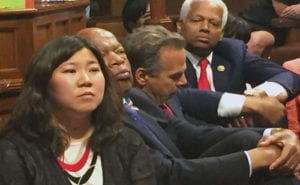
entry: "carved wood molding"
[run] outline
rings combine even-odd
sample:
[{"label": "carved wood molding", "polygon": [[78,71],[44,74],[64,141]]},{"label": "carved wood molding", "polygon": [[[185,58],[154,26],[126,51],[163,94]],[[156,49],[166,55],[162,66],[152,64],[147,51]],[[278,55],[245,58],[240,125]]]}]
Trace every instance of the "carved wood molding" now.
[{"label": "carved wood molding", "polygon": [[150,5],[151,18],[148,23],[149,24],[158,24],[163,26],[171,31],[176,31],[176,22],[175,20],[170,18],[166,13],[166,0],[151,0],[149,1]]},{"label": "carved wood molding", "polygon": [[158,22],[162,19],[167,19],[166,10],[166,1],[164,0],[151,0],[149,1],[150,5],[151,21],[151,22],[156,23],[160,23]]},{"label": "carved wood molding", "polygon": [[2,79],[4,80],[0,80],[0,93],[6,93],[20,91],[23,85],[23,80],[21,79]]}]

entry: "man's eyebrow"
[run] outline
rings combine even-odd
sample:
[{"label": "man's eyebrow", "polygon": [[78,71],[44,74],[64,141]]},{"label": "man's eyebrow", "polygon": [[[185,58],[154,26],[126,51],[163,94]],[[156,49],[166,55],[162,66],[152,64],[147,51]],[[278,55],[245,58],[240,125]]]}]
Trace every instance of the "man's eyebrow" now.
[{"label": "man's eyebrow", "polygon": [[178,78],[182,76],[184,73],[185,72],[176,72],[178,73],[171,74],[170,77],[174,78]]}]

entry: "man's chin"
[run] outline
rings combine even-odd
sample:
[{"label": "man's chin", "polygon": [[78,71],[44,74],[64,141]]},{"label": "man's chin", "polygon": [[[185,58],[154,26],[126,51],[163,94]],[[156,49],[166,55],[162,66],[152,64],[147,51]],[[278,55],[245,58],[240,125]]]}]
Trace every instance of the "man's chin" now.
[{"label": "man's chin", "polygon": [[120,91],[124,93],[123,94],[127,93],[132,87],[132,83],[131,80],[127,80],[123,81],[125,80],[121,81],[119,80],[118,82],[120,90],[122,90]]},{"label": "man's chin", "polygon": [[187,50],[191,52],[192,53],[200,55],[205,55],[209,53],[210,53],[210,52],[212,49],[210,45],[208,44],[200,43],[196,43],[193,45],[188,47]]},{"label": "man's chin", "polygon": [[196,42],[193,46],[195,48],[209,49],[210,48],[210,44],[206,42],[204,42],[198,41],[200,42]]}]

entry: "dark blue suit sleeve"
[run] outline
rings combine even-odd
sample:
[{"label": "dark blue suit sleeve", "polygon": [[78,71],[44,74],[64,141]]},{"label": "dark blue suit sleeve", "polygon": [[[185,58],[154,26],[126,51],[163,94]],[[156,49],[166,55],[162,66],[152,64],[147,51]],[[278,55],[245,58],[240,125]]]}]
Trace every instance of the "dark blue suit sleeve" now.
[{"label": "dark blue suit sleeve", "polygon": [[[285,69],[281,66],[276,63],[258,56],[252,54],[248,52],[245,44],[241,41],[234,39],[227,38],[223,38],[217,45],[214,49],[213,64],[214,83],[216,90],[221,91],[227,92],[242,93],[245,89],[245,83],[249,83],[253,87],[254,87],[266,81],[279,83],[287,90],[289,95],[289,99],[300,93],[300,76]],[[217,69],[217,65],[221,65],[225,66],[226,70],[220,73]]]},{"label": "dark blue suit sleeve", "polygon": [[274,62],[258,57],[247,52],[246,57],[246,61],[245,63],[246,65],[244,69],[246,78],[246,81],[255,86],[265,81],[274,82],[278,83],[284,87],[288,92],[289,94],[289,98],[291,98],[300,93],[300,76],[286,69],[279,65]]},{"label": "dark blue suit sleeve", "polygon": [[232,184],[236,184],[237,181],[241,184],[246,184],[249,180],[249,169],[248,162],[244,153],[240,152],[218,157],[213,157],[194,159],[190,159],[176,158],[167,156],[156,150],[150,149],[150,155],[154,164],[156,171],[156,177],[159,185],[181,185],[185,184],[192,185],[204,185],[211,184],[215,185]]},{"label": "dark blue suit sleeve", "polygon": [[221,97],[223,93],[219,92],[215,92],[207,90],[200,90],[192,88],[181,88],[176,95],[179,102],[182,107],[183,112],[188,115],[197,118],[197,119],[212,123],[218,123],[219,121],[217,111],[219,102]]}]

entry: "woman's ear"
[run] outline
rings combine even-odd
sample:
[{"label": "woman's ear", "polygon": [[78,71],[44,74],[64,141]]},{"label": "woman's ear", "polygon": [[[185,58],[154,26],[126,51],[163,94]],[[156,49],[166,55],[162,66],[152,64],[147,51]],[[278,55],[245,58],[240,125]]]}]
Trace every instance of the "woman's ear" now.
[{"label": "woman's ear", "polygon": [[135,80],[137,84],[137,85],[142,87],[146,85],[148,79],[148,75],[145,69],[143,68],[138,68],[135,72],[134,77],[135,75]]}]

